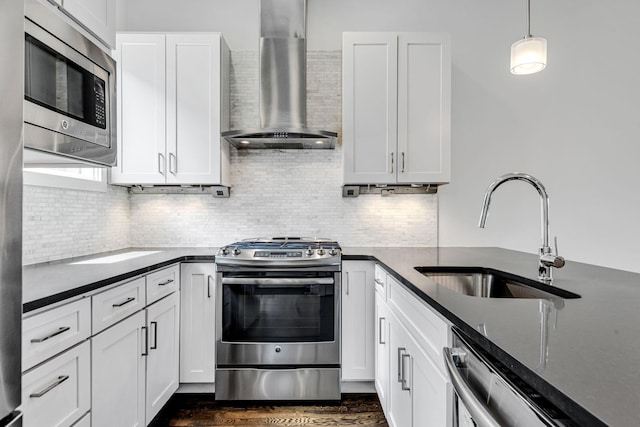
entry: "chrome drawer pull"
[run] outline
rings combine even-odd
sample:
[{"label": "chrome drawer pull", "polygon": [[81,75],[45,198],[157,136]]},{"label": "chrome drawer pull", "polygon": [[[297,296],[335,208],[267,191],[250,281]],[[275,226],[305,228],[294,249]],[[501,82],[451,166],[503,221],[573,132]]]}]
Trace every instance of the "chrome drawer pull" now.
[{"label": "chrome drawer pull", "polygon": [[142,326],[141,329],[142,330],[144,331],[144,349],[142,353],[141,352],[141,356],[148,356],[149,354],[149,350],[148,333],[148,329],[146,326]]},{"label": "chrome drawer pull", "polygon": [[174,282],[174,280],[173,279],[169,279],[164,282],[162,282],[158,283],[158,286],[164,286]]},{"label": "chrome drawer pull", "polygon": [[120,303],[116,303],[112,304],[112,307],[117,308],[121,307],[133,301],[135,301],[135,297],[129,297],[124,301]]},{"label": "chrome drawer pull", "polygon": [[405,358],[409,358],[409,362],[412,355],[408,354],[403,354],[402,357],[401,361],[402,367],[402,377],[401,386],[402,390],[406,391],[410,391],[411,389],[407,384],[407,380],[405,376],[406,372],[404,368],[404,362]]},{"label": "chrome drawer pull", "polygon": [[406,348],[399,347],[397,350],[398,354],[398,367],[397,371],[398,377],[398,382],[402,383],[404,375],[402,361],[402,353],[406,351]]},{"label": "chrome drawer pull", "polygon": [[207,280],[207,298],[211,298],[211,280],[214,278],[210,275],[208,275]]},{"label": "chrome drawer pull", "polygon": [[63,376],[58,376],[58,378],[55,382],[51,384],[41,391],[39,392],[30,394],[29,398],[39,398],[43,396],[47,393],[55,388],[70,378],[67,374]]},{"label": "chrome drawer pull", "polygon": [[70,327],[66,326],[65,327],[61,327],[55,332],[47,336],[41,338],[37,338],[31,339],[31,343],[40,343],[50,339],[63,333],[71,329]]},{"label": "chrome drawer pull", "polygon": [[384,287],[384,282],[383,282],[379,279],[375,278],[377,279],[374,279],[375,283],[379,285]]},{"label": "chrome drawer pull", "polygon": [[387,343],[384,341],[383,340],[383,321],[387,320],[383,317],[380,317],[379,320],[379,344],[381,344],[383,345]]},{"label": "chrome drawer pull", "polygon": [[158,323],[155,321],[151,321],[149,326],[153,326],[153,343],[149,348],[153,350],[153,349],[157,349],[157,333]]}]

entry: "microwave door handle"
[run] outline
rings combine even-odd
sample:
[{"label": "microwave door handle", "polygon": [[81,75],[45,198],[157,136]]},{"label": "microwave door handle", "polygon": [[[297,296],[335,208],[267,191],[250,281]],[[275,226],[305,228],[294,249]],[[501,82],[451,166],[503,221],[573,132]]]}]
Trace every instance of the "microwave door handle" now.
[{"label": "microwave door handle", "polygon": [[467,380],[462,376],[456,366],[454,357],[466,354],[462,349],[444,347],[443,351],[444,359],[451,381],[456,393],[467,409],[478,427],[501,427],[501,425],[490,412],[487,406],[480,401],[476,396]]}]

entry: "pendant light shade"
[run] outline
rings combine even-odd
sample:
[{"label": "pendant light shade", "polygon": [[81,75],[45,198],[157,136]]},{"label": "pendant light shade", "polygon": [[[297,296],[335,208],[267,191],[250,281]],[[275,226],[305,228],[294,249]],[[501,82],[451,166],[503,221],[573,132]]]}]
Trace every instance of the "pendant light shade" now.
[{"label": "pendant light shade", "polygon": [[513,43],[511,47],[511,54],[510,69],[512,74],[522,75],[535,73],[543,70],[547,64],[547,42],[545,38],[532,36],[530,29],[530,0],[527,0],[527,32],[524,38]]},{"label": "pendant light shade", "polygon": [[541,71],[546,67],[547,61],[547,43],[546,39],[539,37],[526,37],[523,39],[519,40],[512,44],[511,49],[511,61],[510,68],[512,74],[522,75],[535,73]]}]

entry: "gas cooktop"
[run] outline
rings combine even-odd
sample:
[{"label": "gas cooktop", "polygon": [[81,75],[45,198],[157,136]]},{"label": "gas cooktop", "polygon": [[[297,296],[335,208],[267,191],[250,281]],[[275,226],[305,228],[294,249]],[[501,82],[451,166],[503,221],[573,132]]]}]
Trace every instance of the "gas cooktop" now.
[{"label": "gas cooktop", "polygon": [[266,262],[270,264],[283,263],[298,265],[298,263],[311,264],[331,264],[340,263],[341,253],[339,244],[334,240],[323,238],[291,237],[273,237],[269,238],[255,238],[242,240],[220,248],[216,255],[216,264],[256,264]]}]

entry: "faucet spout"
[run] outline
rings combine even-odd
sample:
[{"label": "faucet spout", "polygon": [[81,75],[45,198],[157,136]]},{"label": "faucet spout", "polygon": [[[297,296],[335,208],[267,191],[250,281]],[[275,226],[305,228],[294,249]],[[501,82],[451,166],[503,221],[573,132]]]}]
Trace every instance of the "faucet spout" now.
[{"label": "faucet spout", "polygon": [[539,266],[539,279],[548,283],[552,282],[551,271],[551,267],[561,268],[564,264],[564,259],[559,256],[551,254],[551,249],[549,245],[549,225],[548,221],[549,203],[548,195],[544,186],[541,181],[531,175],[523,173],[509,173],[499,177],[489,185],[485,193],[479,223],[479,228],[485,228],[487,218],[492,194],[497,188],[506,182],[513,180],[525,181],[534,187],[540,195],[541,203],[541,244],[539,252],[540,259]]}]

